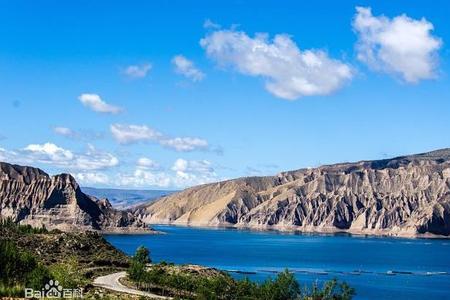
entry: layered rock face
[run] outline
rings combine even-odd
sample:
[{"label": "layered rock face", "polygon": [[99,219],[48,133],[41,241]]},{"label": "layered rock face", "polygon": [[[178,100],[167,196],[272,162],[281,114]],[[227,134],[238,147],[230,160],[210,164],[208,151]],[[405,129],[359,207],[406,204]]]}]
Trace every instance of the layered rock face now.
[{"label": "layered rock face", "polygon": [[56,175],[51,177],[40,169],[9,164],[0,162],[0,217],[5,218],[9,217],[18,222],[35,226],[45,226],[50,229],[59,229],[64,231],[81,230],[98,230],[114,232],[140,230],[145,230],[145,224],[128,212],[115,210],[106,199],[99,200],[83,193],[73,177],[67,174]]},{"label": "layered rock face", "polygon": [[329,232],[344,231],[352,233],[360,233],[402,236],[433,235],[450,236],[450,148],[427,153],[384,160],[337,164],[281,173],[271,177],[248,177],[194,187],[171,195],[141,208],[136,212],[148,223],[169,223],[198,226],[229,226],[259,228],[274,228],[284,230],[296,230],[312,232]]}]

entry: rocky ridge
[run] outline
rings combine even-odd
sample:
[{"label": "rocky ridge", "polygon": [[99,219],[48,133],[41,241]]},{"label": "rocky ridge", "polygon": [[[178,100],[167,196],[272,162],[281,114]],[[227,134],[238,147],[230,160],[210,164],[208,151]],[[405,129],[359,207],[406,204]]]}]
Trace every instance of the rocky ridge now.
[{"label": "rocky ridge", "polygon": [[402,236],[428,236],[435,235],[450,236],[450,148],[426,153],[381,160],[337,164],[280,173],[275,176],[242,178],[198,186],[176,193],[139,208],[136,212],[145,222],[175,224],[197,226],[230,226],[266,229],[295,230],[311,232],[333,232],[342,231],[351,233]]},{"label": "rocky ridge", "polygon": [[75,180],[71,175],[65,174],[50,176],[43,171],[37,168],[16,165],[0,162],[0,218],[9,218],[18,223],[31,225],[37,227],[44,225],[49,229],[59,229],[63,231],[94,230],[109,232],[126,232],[143,231],[147,230],[145,224],[129,212],[114,210],[107,199],[100,199],[84,194]]}]

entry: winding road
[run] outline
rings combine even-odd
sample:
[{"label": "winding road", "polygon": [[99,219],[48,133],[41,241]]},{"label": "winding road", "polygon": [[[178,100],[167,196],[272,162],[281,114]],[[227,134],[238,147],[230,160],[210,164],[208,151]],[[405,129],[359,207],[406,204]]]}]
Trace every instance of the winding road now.
[{"label": "winding road", "polygon": [[95,286],[100,287],[118,292],[130,294],[135,295],[150,297],[156,299],[172,299],[174,298],[162,296],[151,293],[138,290],[130,288],[120,283],[119,279],[127,276],[125,270],[123,272],[119,272],[95,278],[93,284]]}]

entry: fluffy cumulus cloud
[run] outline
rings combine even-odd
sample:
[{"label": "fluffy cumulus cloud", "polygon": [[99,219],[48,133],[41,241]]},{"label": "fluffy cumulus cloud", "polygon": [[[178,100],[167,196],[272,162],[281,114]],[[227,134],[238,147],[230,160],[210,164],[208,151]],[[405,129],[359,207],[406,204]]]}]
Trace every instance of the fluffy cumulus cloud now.
[{"label": "fluffy cumulus cloud", "polygon": [[134,172],[128,173],[118,173],[115,181],[119,186],[130,187],[142,188],[155,187],[165,188],[173,186],[172,181],[170,175],[163,172],[154,172],[150,170],[146,170],[141,168],[136,168]]},{"label": "fluffy cumulus cloud", "polygon": [[17,150],[8,150],[0,147],[0,160],[24,165],[39,166],[44,165],[62,172],[70,172],[83,186],[107,186],[145,188],[164,188],[179,189],[201,184],[213,182],[223,179],[218,176],[211,162],[207,160],[188,160],[180,158],[174,161],[171,166],[163,166],[148,157],[140,157],[133,166],[119,166],[119,161],[114,155],[99,151],[90,145],[85,152],[79,153],[68,150],[51,143],[32,144]]},{"label": "fluffy cumulus cloud", "polygon": [[128,171],[120,171],[113,174],[109,175],[104,172],[95,171],[79,172],[74,174],[75,178],[83,185],[110,185],[122,187],[147,188],[163,188],[180,189],[196,185],[214,182],[220,180],[210,162],[205,160],[191,160],[177,159],[173,164],[171,168],[163,168],[157,163],[147,158],[140,158],[137,162],[135,168]]},{"label": "fluffy cumulus cloud", "polygon": [[194,63],[182,55],[178,55],[174,57],[173,56],[172,63],[174,65],[175,71],[176,73],[180,74],[193,81],[194,82],[200,81],[204,79],[205,75],[202,71],[195,67]]},{"label": "fluffy cumulus cloud", "polygon": [[73,163],[72,168],[83,170],[96,170],[105,169],[117,166],[119,162],[118,158],[112,154],[105,152],[97,150],[94,146],[88,144],[88,148],[86,152],[81,154],[77,154]]},{"label": "fluffy cumulus cloud", "polygon": [[80,184],[85,185],[107,185],[111,183],[108,175],[104,173],[100,172],[79,172],[79,173],[72,174]]},{"label": "fluffy cumulus cloud", "polygon": [[111,133],[116,141],[122,144],[130,144],[140,142],[155,142],[167,148],[182,152],[187,152],[191,151],[200,150],[206,151],[210,148],[206,140],[194,137],[171,137],[145,125],[112,124],[110,127]]},{"label": "fluffy cumulus cloud", "polygon": [[271,41],[267,34],[256,34],[253,38],[241,31],[229,30],[218,30],[210,33],[199,42],[209,56],[221,66],[231,66],[244,75],[260,76],[266,79],[265,88],[274,95],[280,98],[292,100],[305,96],[320,95],[327,95],[337,90],[352,78],[352,70],[350,66],[338,60],[330,58],[326,52],[321,50],[300,50],[290,36],[283,34],[277,34]]},{"label": "fluffy cumulus cloud", "polygon": [[211,166],[210,162],[206,160],[187,160],[179,158],[174,163],[172,167],[172,170],[176,172],[187,173],[185,172],[204,173],[210,173],[214,172],[214,170]]},{"label": "fluffy cumulus cloud", "polygon": [[367,64],[370,68],[374,70],[396,75],[408,83],[415,83],[421,80],[435,77],[438,64],[438,56],[437,52],[440,48],[442,44],[441,40],[431,34],[434,25],[423,18],[419,20],[413,19],[405,15],[397,16],[391,19],[385,16],[373,16],[370,7],[356,7],[357,11],[353,23],[353,27],[358,36],[358,41],[356,46],[358,59]]},{"label": "fluffy cumulus cloud", "polygon": [[149,170],[158,170],[160,169],[160,165],[156,162],[146,157],[140,157],[137,162],[137,167],[138,169]]},{"label": "fluffy cumulus cloud", "polygon": [[143,63],[145,64],[137,65],[131,65],[127,67],[123,70],[124,75],[125,75],[130,78],[135,79],[140,78],[144,78],[148,73],[151,70],[152,66],[150,63]]},{"label": "fluffy cumulus cloud", "polygon": [[173,179],[174,185],[183,187],[207,183],[219,180],[218,179],[217,174],[209,161],[205,160],[187,160],[179,158],[174,163],[171,169],[175,172],[175,176]]},{"label": "fluffy cumulus cloud", "polygon": [[116,114],[121,112],[124,110],[120,107],[109,104],[102,100],[100,96],[96,94],[90,94],[84,93],[86,94],[81,94],[78,98],[79,100],[83,105],[96,112],[103,113],[112,114]]},{"label": "fluffy cumulus cloud", "polygon": [[87,151],[81,153],[77,153],[67,149],[63,148],[52,143],[46,143],[42,144],[30,144],[23,148],[16,150],[12,150],[0,149],[0,158],[5,161],[13,163],[30,165],[43,164],[66,171],[85,171],[106,169],[112,167],[117,166],[119,162],[118,158],[111,154],[106,152],[99,151],[89,144]]},{"label": "fluffy cumulus cloud", "polygon": [[31,157],[37,161],[44,163],[51,163],[53,162],[58,163],[62,163],[73,160],[74,154],[69,150],[59,147],[52,143],[46,143],[44,144],[31,144],[22,149],[22,152],[30,157]]},{"label": "fluffy cumulus cloud", "polygon": [[205,160],[191,160],[177,159],[171,168],[166,170],[154,170],[147,168],[143,168],[139,161],[134,172],[119,173],[113,182],[121,186],[143,187],[180,188],[217,181],[218,177],[210,162]]},{"label": "fluffy cumulus cloud", "polygon": [[110,127],[111,132],[115,140],[121,144],[130,144],[142,141],[154,141],[159,139],[162,135],[161,133],[147,126],[143,125],[136,125],[116,124],[112,124]]}]

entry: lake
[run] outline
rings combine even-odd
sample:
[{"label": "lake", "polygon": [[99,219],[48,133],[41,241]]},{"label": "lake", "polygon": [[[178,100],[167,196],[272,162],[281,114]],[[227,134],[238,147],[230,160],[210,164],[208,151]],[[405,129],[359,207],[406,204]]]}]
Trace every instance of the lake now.
[{"label": "lake", "polygon": [[150,248],[152,261],[158,262],[162,260],[179,264],[188,263],[204,265],[230,271],[231,276],[238,277],[245,276],[234,271],[253,273],[245,275],[254,280],[260,281],[286,268],[294,272],[301,285],[337,278],[346,282],[356,289],[357,294],[356,299],[450,299],[450,239],[412,239],[364,236],[353,236],[346,234],[336,234],[330,235],[285,233],[274,231],[253,231],[237,229],[215,229],[157,225],[152,228],[168,233],[161,235],[106,235],[105,238],[115,246],[131,256],[140,245]]}]

